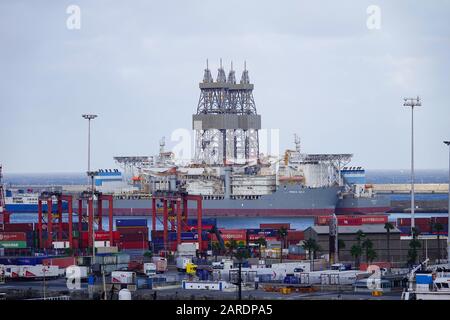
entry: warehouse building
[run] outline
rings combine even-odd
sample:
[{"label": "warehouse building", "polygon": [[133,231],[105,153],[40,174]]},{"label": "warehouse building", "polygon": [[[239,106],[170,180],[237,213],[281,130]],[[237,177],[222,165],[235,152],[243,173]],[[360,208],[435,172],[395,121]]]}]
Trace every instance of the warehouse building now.
[{"label": "warehouse building", "polygon": [[[376,225],[342,226],[338,226],[339,239],[344,242],[345,247],[340,249],[339,256],[340,261],[351,262],[356,260],[351,254],[351,249],[353,245],[357,244],[356,234],[360,229],[366,236],[366,238],[371,240],[373,244],[373,249],[377,252],[377,257],[374,261],[381,261],[386,262],[389,260],[387,246],[387,231],[381,223]],[[393,266],[404,266],[407,261],[410,239],[403,238],[399,229],[395,228],[390,231],[390,253]],[[304,239],[315,239],[321,248],[320,254],[327,254],[329,250],[329,226],[311,226],[304,231]],[[420,261],[424,260],[427,255],[432,261],[438,258],[438,247],[436,238],[428,237],[428,239],[420,239],[422,246],[418,250],[418,257]],[[446,239],[441,236],[441,259],[446,259]],[[366,262],[364,250],[360,262]]]}]

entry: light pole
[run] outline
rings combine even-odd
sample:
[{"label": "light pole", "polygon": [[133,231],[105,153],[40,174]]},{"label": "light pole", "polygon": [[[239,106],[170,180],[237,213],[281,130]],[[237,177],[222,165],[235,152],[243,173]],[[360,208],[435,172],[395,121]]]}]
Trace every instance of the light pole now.
[{"label": "light pole", "polygon": [[[97,115],[93,114],[83,114],[82,117],[87,120],[88,120],[88,171],[87,169],[88,180],[91,179],[91,190],[92,204],[92,208],[94,208],[94,179],[96,172],[91,171],[90,166],[90,136],[91,120],[97,118]],[[92,263],[95,264],[95,236],[94,227],[92,224],[92,252],[93,256],[92,259]],[[92,211],[92,221],[94,221],[94,209]]]},{"label": "light pole", "polygon": [[449,189],[448,208],[448,218],[447,245],[447,260],[449,265],[450,263],[450,141],[444,141],[444,145],[445,143],[449,148]]},{"label": "light pole", "polygon": [[145,249],[145,236],[143,232],[140,231],[137,233],[142,235],[142,253],[144,257]]},{"label": "light pole", "polygon": [[421,106],[421,102],[419,97],[415,98],[404,98],[404,102],[403,106],[411,107],[411,233],[414,238],[414,233],[413,231],[415,227],[415,210],[414,187],[414,181],[415,177],[414,170],[414,107]]}]

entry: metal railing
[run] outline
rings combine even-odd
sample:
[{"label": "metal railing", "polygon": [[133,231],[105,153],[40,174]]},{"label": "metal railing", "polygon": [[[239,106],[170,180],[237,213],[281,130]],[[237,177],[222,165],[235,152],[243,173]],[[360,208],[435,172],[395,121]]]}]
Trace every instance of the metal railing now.
[{"label": "metal railing", "polygon": [[35,298],[29,299],[25,299],[28,300],[70,300],[70,296],[56,296],[56,297]]}]

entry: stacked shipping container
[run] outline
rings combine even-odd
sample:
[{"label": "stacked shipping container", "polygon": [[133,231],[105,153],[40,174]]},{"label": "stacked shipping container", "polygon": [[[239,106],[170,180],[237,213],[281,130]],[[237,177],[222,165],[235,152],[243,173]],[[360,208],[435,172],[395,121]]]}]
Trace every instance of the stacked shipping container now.
[{"label": "stacked shipping container", "polygon": [[149,232],[146,219],[121,219],[116,221],[116,229],[119,234],[118,243],[119,248],[124,250],[129,249],[135,249],[148,250],[148,236]]},{"label": "stacked shipping container", "polygon": [[[353,226],[357,225],[372,224],[385,224],[388,220],[388,215],[375,215],[353,216],[348,215],[342,216],[337,216],[338,224],[343,226],[346,225]],[[315,222],[316,225],[329,225],[332,216],[319,216],[321,217],[316,217]]]},{"label": "stacked shipping container", "polygon": [[[415,227],[419,229],[421,235],[434,235],[438,234],[436,230],[436,224],[441,224],[442,229],[439,234],[446,236],[448,233],[448,217],[432,217],[428,218],[415,218]],[[411,218],[397,218],[397,228],[401,231],[402,235],[411,235]]]}]

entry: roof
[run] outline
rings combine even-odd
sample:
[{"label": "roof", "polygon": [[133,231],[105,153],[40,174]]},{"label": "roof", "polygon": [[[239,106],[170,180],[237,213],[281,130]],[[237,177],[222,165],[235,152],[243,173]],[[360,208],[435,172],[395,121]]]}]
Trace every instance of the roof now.
[{"label": "roof", "polygon": [[[383,224],[366,224],[368,225],[346,226],[338,226],[338,233],[341,234],[353,234],[360,230],[367,234],[376,233],[386,233],[386,229],[385,229]],[[312,229],[318,234],[329,234],[329,226],[320,226],[317,225],[309,227]],[[400,230],[395,227],[389,232],[394,233],[400,233]]]}]

